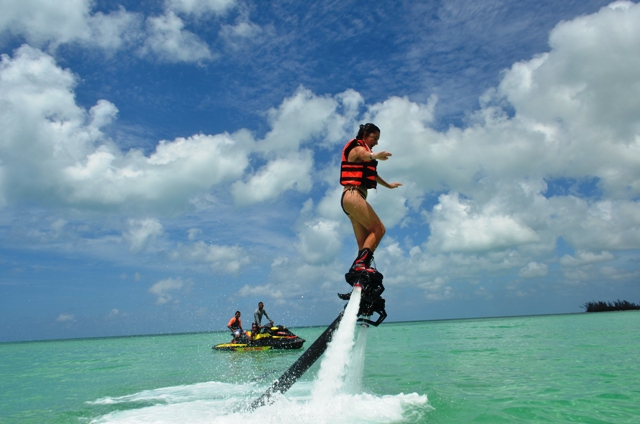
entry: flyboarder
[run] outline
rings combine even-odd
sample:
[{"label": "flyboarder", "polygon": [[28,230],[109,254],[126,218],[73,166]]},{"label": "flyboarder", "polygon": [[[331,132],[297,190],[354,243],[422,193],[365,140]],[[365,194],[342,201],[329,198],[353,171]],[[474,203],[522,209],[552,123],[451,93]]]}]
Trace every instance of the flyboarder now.
[{"label": "flyboarder", "polygon": [[387,151],[373,152],[372,148],[377,145],[380,137],[380,129],[371,122],[360,126],[357,136],[346,144],[342,152],[340,184],[344,186],[341,201],[342,209],[349,218],[352,224],[358,248],[358,254],[349,271],[351,273],[372,272],[376,269],[370,267],[374,252],[386,231],[382,222],[366,199],[368,189],[375,189],[378,184],[391,189],[401,186],[400,182],[387,183],[377,172],[378,160],[385,161],[393,154]]},{"label": "flyboarder", "polygon": [[[392,154],[385,151],[374,153],[371,149],[379,143],[380,129],[371,122],[360,126],[357,136],[346,144],[342,153],[340,184],[344,186],[341,202],[342,209],[351,221],[359,251],[356,259],[345,276],[347,282],[356,289],[362,290],[358,312],[358,322],[366,326],[370,325],[377,326],[387,317],[385,309],[385,299],[381,297],[384,287],[382,283],[383,277],[371,264],[373,253],[384,235],[385,227],[373,209],[366,200],[368,189],[376,188],[378,184],[391,189],[401,186],[400,182],[388,183],[377,174],[378,160],[387,160]],[[335,320],[283,375],[272,384],[263,395],[248,406],[249,411],[267,404],[274,393],[285,393],[315,362],[325,351],[334,331],[338,328],[344,312],[341,312]],[[344,300],[350,300],[352,293],[337,295]],[[369,319],[374,313],[380,316],[374,321]]]}]

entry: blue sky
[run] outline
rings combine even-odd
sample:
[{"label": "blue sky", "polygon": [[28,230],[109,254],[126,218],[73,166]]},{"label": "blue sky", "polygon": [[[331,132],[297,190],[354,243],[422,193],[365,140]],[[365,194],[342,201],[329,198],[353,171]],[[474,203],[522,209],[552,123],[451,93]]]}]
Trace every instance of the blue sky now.
[{"label": "blue sky", "polygon": [[385,180],[405,183],[397,190],[378,189],[369,198],[388,230],[376,254],[376,264],[385,277],[389,321],[579,312],[586,301],[623,299],[640,302],[640,6],[630,1],[431,1],[427,2],[168,0],[164,1],[4,0],[0,32],[0,341],[220,330],[238,308],[248,320],[260,299],[277,322],[291,326],[328,324],[343,306],[335,294],[349,289],[343,276],[357,252],[351,228],[339,205],[338,164],[341,149],[362,122],[374,122],[383,130],[379,148],[394,154],[378,168]]}]

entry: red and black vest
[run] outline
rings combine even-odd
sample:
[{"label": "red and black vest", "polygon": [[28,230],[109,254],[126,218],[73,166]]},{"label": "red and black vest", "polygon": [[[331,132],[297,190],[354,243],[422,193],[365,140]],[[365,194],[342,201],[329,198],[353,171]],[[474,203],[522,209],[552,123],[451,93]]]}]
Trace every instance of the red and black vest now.
[{"label": "red and black vest", "polygon": [[378,161],[374,160],[367,162],[349,162],[348,157],[351,150],[358,146],[366,147],[364,148],[371,153],[371,149],[361,140],[353,139],[345,145],[342,154],[340,184],[344,186],[348,185],[359,186],[368,189],[376,188],[377,184],[376,178],[377,176],[377,167]]}]

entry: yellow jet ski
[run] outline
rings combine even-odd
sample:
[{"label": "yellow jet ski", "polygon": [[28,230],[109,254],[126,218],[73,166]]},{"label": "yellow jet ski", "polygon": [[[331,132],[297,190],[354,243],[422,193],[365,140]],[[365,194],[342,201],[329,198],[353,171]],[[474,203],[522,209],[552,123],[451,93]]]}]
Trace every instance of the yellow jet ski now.
[{"label": "yellow jet ski", "polygon": [[300,338],[285,327],[280,325],[269,327],[263,327],[255,336],[251,331],[247,331],[236,340],[230,343],[225,343],[216,345],[211,349],[230,351],[252,351],[278,349],[300,349],[305,341],[305,339]]}]

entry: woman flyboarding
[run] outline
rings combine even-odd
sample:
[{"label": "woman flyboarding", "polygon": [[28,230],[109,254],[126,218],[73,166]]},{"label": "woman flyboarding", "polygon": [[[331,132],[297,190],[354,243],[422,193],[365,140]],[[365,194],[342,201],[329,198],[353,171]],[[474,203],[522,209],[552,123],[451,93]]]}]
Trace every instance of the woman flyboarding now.
[{"label": "woman flyboarding", "polygon": [[342,154],[340,184],[344,186],[341,202],[342,209],[349,218],[352,224],[359,251],[356,259],[348,272],[375,272],[371,267],[373,254],[385,233],[385,227],[373,209],[367,201],[367,190],[376,188],[378,184],[391,189],[401,186],[400,182],[388,183],[377,174],[377,165],[379,160],[386,161],[392,154],[385,151],[374,153],[371,149],[378,144],[380,136],[380,129],[371,122],[360,126],[357,136],[345,145]]}]

